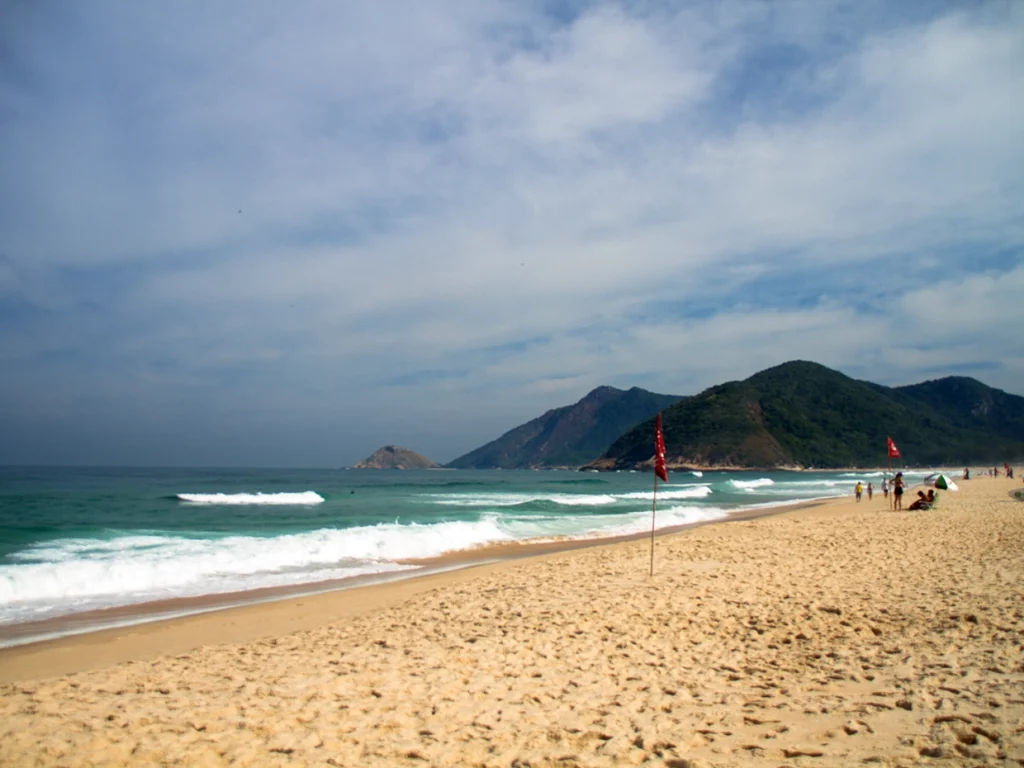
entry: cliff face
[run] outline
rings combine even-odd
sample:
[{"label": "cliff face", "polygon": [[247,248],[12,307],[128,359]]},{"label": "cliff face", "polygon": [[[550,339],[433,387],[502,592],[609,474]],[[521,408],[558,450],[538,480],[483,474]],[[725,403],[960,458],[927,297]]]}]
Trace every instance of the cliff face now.
[{"label": "cliff face", "polygon": [[413,451],[392,445],[388,445],[377,450],[369,457],[355,464],[353,469],[423,469],[440,467],[440,465]]}]

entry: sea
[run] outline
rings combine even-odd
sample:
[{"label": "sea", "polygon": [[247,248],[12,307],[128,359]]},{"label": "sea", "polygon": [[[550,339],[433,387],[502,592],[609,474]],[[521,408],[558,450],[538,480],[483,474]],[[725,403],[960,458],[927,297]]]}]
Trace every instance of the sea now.
[{"label": "sea", "polygon": [[[427,470],[422,471],[128,468],[46,468],[0,467],[0,647],[211,609],[210,597],[221,597],[217,607],[269,599],[266,595],[299,594],[412,576],[438,568],[435,558],[461,552],[460,565],[489,560],[489,545],[589,540],[638,534],[651,529],[653,474],[638,472]],[[882,470],[858,472],[676,472],[657,487],[656,528],[664,529],[724,519],[732,513],[852,494],[855,482],[881,484]],[[905,473],[912,484],[932,470]]]}]

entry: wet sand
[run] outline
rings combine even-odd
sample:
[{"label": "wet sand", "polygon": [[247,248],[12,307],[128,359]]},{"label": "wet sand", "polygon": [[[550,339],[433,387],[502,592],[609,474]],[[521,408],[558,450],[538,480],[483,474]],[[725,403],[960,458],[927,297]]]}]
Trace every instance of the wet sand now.
[{"label": "wet sand", "polygon": [[1024,764],[1024,504],[1009,497],[1020,481],[977,477],[930,512],[890,512],[881,496],[858,504],[847,500],[756,519],[698,527],[657,539],[654,579],[648,577],[648,543],[644,540],[539,555],[388,584],[286,600],[72,638],[0,652],[0,692],[0,764],[399,765],[792,765]]}]

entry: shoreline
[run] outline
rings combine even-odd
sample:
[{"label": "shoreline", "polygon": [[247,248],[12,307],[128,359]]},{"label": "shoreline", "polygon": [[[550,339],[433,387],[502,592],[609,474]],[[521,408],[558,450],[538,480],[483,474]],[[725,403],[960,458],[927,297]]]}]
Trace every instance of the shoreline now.
[{"label": "shoreline", "polygon": [[[469,569],[496,562],[530,557],[543,554],[616,544],[650,537],[649,531],[630,534],[606,536],[597,535],[555,539],[531,539],[494,543],[423,559],[402,559],[394,561],[397,565],[407,566],[408,570],[386,571],[343,578],[229,592],[177,597],[126,604],[55,616],[40,620],[0,625],[0,665],[6,651],[100,632],[124,630],[136,626],[287,600],[306,598],[326,593],[386,585],[451,571]],[[846,494],[794,501],[770,502],[735,508],[716,518],[657,529],[656,537],[667,536],[693,527],[770,515],[807,505],[829,503],[846,498]],[[885,468],[851,468],[849,472],[883,472]]]},{"label": "shoreline", "polygon": [[[443,583],[446,576],[459,581],[477,572],[490,571],[512,563],[595,548],[615,546],[650,539],[650,531],[616,536],[504,542],[419,560],[400,560],[401,564],[420,566],[415,570],[388,572],[337,580],[132,604],[0,627],[0,683],[16,681],[10,674],[28,658],[36,660],[44,671],[50,669],[48,658],[66,658],[70,650],[80,644],[87,645],[142,637],[150,639],[167,628],[173,653],[188,649],[175,630],[179,625],[201,633],[206,619],[213,623],[232,623],[234,611],[246,616],[239,624],[245,626],[249,616],[279,605],[293,622],[291,607],[306,607],[303,601],[334,598],[339,601],[349,593],[356,611],[373,610],[372,599],[390,603],[390,592],[416,594],[421,584]],[[853,500],[843,496],[764,504],[741,508],[716,518],[655,530],[656,540],[697,528],[759,519]],[[54,665],[55,674],[68,674],[93,667],[76,667],[65,662]],[[242,629],[231,642],[250,640],[263,635]],[[120,653],[102,653],[100,663],[128,659]],[[136,653],[137,644],[130,641],[126,646]]]},{"label": "shoreline", "polygon": [[[195,522],[203,545],[197,564],[187,562],[181,577],[164,575],[178,552],[158,541],[160,554],[149,554],[144,547],[122,541],[132,537],[116,533],[112,536],[115,545],[128,548],[117,569],[106,568],[103,559],[87,554],[80,564],[72,546],[70,557],[61,550],[70,546],[58,536],[56,555],[48,550],[50,533],[35,541],[29,536],[24,553],[16,550],[11,559],[11,582],[0,626],[0,649],[108,628],[175,617],[235,606],[413,577],[453,566],[463,567],[492,559],[528,555],[539,541],[554,549],[587,546],[596,541],[619,541],[621,531],[646,526],[647,511],[618,503],[619,518],[610,521],[601,517],[611,508],[601,507],[575,525],[571,520],[578,510],[573,508],[562,524],[560,511],[551,512],[555,522],[521,526],[517,517],[506,527],[502,523],[503,510],[496,510],[498,531],[485,525],[450,539],[436,536],[425,546],[404,541],[415,538],[415,528],[401,529],[397,516],[387,538],[375,543],[373,526],[392,522],[370,516],[364,528],[331,519],[313,524],[309,530],[283,528],[306,536],[325,528],[329,540],[316,557],[306,557],[302,544],[283,543],[295,547],[279,570],[265,563],[280,562],[272,555],[263,557],[274,545],[265,546],[258,557],[245,557],[246,546],[235,546],[246,562],[237,568],[227,559],[240,557],[229,545],[213,546],[219,537],[202,533],[204,521]],[[837,491],[828,483],[781,494],[758,494],[759,505],[725,483],[727,489],[737,492],[717,504],[706,498],[693,501],[659,503],[659,530],[670,532],[679,523],[705,515],[716,518],[738,515],[740,509],[817,500]],[[346,484],[331,488],[338,510],[327,507],[332,513],[347,514],[340,499],[348,500],[353,490]],[[474,522],[473,514],[454,507],[444,512],[455,522]],[[474,546],[473,541],[528,535],[539,538]],[[172,481],[160,484],[160,501],[179,500],[181,494],[164,491],[179,484]],[[357,527],[363,539],[353,539],[361,546],[345,546],[345,527]],[[685,486],[712,481],[678,475],[673,483]],[[242,536],[263,537],[259,524],[251,532],[243,525],[238,532]],[[487,477],[481,486],[482,492],[507,481]],[[620,494],[623,499],[641,496],[629,482],[627,491]],[[156,535],[173,541],[178,525]],[[34,546],[47,550],[38,563],[32,559]],[[543,494],[568,495],[570,491],[544,487]],[[36,585],[35,571],[21,567],[23,559],[42,573]],[[445,546],[469,547],[435,557]],[[179,504],[184,516],[194,509],[187,501]],[[338,543],[350,559],[331,553]],[[401,522],[418,522],[418,510]],[[673,514],[662,524],[661,508]],[[448,516],[429,522],[449,522]],[[604,525],[605,531],[586,530]],[[95,535],[102,540],[107,536],[100,531]],[[589,485],[583,493],[594,493]]]},{"label": "shoreline", "polygon": [[711,768],[786,765],[1016,764],[1024,761],[1024,670],[1019,653],[1024,624],[1019,584],[1024,582],[1024,514],[1011,495],[1019,481],[967,482],[932,510],[892,512],[881,497],[858,503],[851,497],[695,526],[656,538],[654,578],[648,576],[648,542],[640,539],[544,553],[385,584],[254,605],[17,648],[0,655],[0,763],[15,765],[217,765],[546,766],[602,768],[644,764]]}]

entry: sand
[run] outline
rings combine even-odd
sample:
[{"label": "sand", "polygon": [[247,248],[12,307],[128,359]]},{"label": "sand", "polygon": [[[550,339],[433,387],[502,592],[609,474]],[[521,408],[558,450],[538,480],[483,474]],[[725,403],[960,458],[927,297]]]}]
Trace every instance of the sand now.
[{"label": "sand", "polygon": [[640,764],[679,766],[788,765],[1024,765],[1024,504],[1009,497],[1021,481],[977,477],[930,512],[890,512],[878,494],[872,502],[843,501],[771,517],[696,528],[657,540],[655,578],[647,578],[648,544],[636,541],[515,561],[407,582],[234,610],[0,652],[0,765],[205,765],[602,766]]}]

